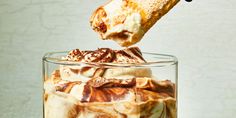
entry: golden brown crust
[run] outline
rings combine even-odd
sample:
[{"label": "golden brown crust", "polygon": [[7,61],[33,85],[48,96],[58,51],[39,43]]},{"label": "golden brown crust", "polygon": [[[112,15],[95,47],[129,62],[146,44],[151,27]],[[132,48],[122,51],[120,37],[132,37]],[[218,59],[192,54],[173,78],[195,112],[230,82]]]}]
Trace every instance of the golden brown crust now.
[{"label": "golden brown crust", "polygon": [[148,31],[155,23],[171,9],[180,1],[178,0],[148,0],[150,2],[147,2],[147,0],[136,0],[139,1],[140,1],[141,4],[142,2],[142,6],[145,11],[146,15],[143,19],[144,19],[142,23],[143,23],[142,26],[144,27],[145,31]]},{"label": "golden brown crust", "polygon": [[[140,41],[141,39],[148,30],[164,15],[180,1],[178,0],[111,0],[110,2],[104,5],[99,7],[93,14],[90,19],[90,22],[92,27],[95,31],[99,33],[102,39],[108,39],[116,41],[119,44],[124,47],[126,47],[134,44]],[[132,14],[139,14],[141,18],[141,20],[139,24],[138,16]],[[112,5],[115,4],[112,8],[110,6]],[[131,20],[137,19],[134,21]],[[132,25],[130,26],[127,25]]]}]

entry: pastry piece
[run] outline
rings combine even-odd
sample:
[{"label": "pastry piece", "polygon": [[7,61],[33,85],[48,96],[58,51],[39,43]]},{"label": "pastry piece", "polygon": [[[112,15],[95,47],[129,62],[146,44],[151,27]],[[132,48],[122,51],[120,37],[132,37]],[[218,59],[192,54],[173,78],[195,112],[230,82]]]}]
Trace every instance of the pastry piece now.
[{"label": "pastry piece", "polygon": [[93,14],[90,19],[90,22],[93,29],[94,30],[99,33],[102,39],[107,40],[107,39],[116,41],[119,45],[124,46],[126,47],[134,44],[141,40],[141,39],[144,35],[156,22],[158,20],[164,15],[174,6],[180,1],[178,0],[111,0],[111,1],[104,5],[99,7]]}]

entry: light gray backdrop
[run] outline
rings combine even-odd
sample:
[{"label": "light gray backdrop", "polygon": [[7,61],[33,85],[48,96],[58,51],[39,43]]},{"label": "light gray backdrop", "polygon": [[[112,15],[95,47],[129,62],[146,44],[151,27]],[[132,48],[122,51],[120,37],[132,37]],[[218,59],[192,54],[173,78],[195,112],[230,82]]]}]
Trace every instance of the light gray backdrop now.
[{"label": "light gray backdrop", "polygon": [[[236,41],[235,37],[236,33],[236,0],[195,0],[191,3],[187,3],[182,0],[177,6],[157,23],[145,36],[141,42],[137,44],[143,51],[155,52],[176,55],[179,60],[179,93],[180,97],[179,106],[179,118],[232,118],[236,117]],[[43,54],[49,51],[55,51],[68,50],[76,48],[85,49],[95,49],[99,47],[110,47],[119,48],[119,46],[113,42],[99,40],[98,35],[91,30],[88,21],[89,17],[94,9],[107,0],[0,0],[0,97],[0,118],[42,118],[41,84],[41,58]]]}]

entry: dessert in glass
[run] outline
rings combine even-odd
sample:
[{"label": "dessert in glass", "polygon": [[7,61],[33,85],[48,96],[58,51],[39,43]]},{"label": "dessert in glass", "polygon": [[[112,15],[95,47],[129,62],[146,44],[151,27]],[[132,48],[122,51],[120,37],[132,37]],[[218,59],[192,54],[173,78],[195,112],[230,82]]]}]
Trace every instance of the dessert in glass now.
[{"label": "dessert in glass", "polygon": [[82,51],[78,49],[72,50],[68,52],[55,52],[46,54],[43,59],[44,95],[44,118],[177,118],[177,60],[174,56],[168,55],[141,52],[138,47],[130,47],[119,50],[115,50],[108,48],[101,48],[92,51],[90,50]]},{"label": "dessert in glass", "polygon": [[177,60],[174,56],[161,54],[141,52],[138,47],[129,47],[140,41],[147,31],[166,13],[180,1],[178,0],[110,0],[109,2],[97,8],[92,15],[90,19],[90,24],[93,30],[100,34],[101,39],[114,41],[124,48],[117,50],[106,48],[100,48],[96,50],[82,50],[76,49],[66,52],[59,52],[47,53],[43,58],[43,75],[44,91],[43,95],[44,107],[44,118],[177,118]]}]

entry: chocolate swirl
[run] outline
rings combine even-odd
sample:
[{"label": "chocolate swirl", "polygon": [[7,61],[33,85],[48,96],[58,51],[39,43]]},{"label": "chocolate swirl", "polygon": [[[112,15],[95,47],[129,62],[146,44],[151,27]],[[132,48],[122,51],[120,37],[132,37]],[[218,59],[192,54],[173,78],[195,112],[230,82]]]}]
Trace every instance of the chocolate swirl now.
[{"label": "chocolate swirl", "polygon": [[123,50],[115,50],[116,57],[115,58],[113,61],[113,63],[144,63],[146,62],[142,56],[142,54],[139,48],[137,47],[133,47],[131,48],[127,48]]},{"label": "chocolate swirl", "polygon": [[102,88],[117,87],[131,87],[135,86],[136,83],[135,78],[125,79],[119,79],[111,78],[107,79],[102,77],[96,77],[98,78],[94,78],[89,81],[88,82],[89,85],[95,88]]},{"label": "chocolate swirl", "polygon": [[[84,51],[81,51],[78,49],[73,50],[69,52],[67,56],[62,59],[64,59],[69,61],[84,62],[89,62],[108,63],[144,63],[146,62],[142,56],[141,52],[138,47],[130,47],[132,48],[128,48],[121,50],[113,50],[109,48],[100,48],[96,50],[92,51],[88,50]],[[97,77],[102,77],[104,73],[106,70],[107,69],[102,67],[96,66],[98,67],[86,66],[61,66],[60,71],[61,71],[62,79],[64,78],[67,80],[71,78],[75,79],[78,78],[79,75],[90,78]]]},{"label": "chocolate swirl", "polygon": [[84,56],[83,60],[81,61],[90,62],[99,62],[103,63],[107,62],[111,62],[114,56],[113,57],[114,53],[111,49],[107,48],[99,48],[98,50],[92,51],[82,51],[82,52]]},{"label": "chocolate swirl", "polygon": [[69,52],[67,56],[63,59],[71,61],[88,62],[93,62],[110,63],[145,63],[145,61],[139,48],[137,47],[129,47],[131,48],[126,48],[122,50],[113,50],[109,48],[100,48],[94,51],[88,51],[90,50],[84,51],[80,51],[79,49],[75,49]]},{"label": "chocolate swirl", "polygon": [[[107,48],[100,48],[100,49],[93,51],[81,51],[78,49],[73,50],[69,52],[67,56],[64,58],[65,60],[81,62],[94,62],[107,63],[112,61],[114,53],[111,49]],[[104,71],[104,69],[102,68],[96,68],[88,66],[78,66],[74,67],[62,66],[60,70],[62,75],[66,75],[64,76],[66,79],[71,78],[79,78],[75,76],[79,76],[80,75],[91,78],[92,77],[97,77],[102,75]]]},{"label": "chocolate swirl", "polygon": [[[167,80],[163,81],[154,81],[150,78],[136,78],[119,80],[119,79],[108,78],[96,77],[98,78],[94,78],[86,83],[86,84],[83,88],[82,96],[83,96],[81,100],[83,102],[108,102],[124,100],[133,100],[137,102],[141,102],[156,99],[164,99],[170,97],[174,98],[175,86],[174,84]],[[126,96],[132,97],[130,98],[126,98]]]},{"label": "chocolate swirl", "polygon": [[70,61],[87,62],[111,62],[111,61],[113,58],[113,51],[111,49],[107,48],[99,48],[98,50],[92,51],[80,51],[79,49],[75,49],[69,52],[67,56],[66,55],[65,59]]}]

